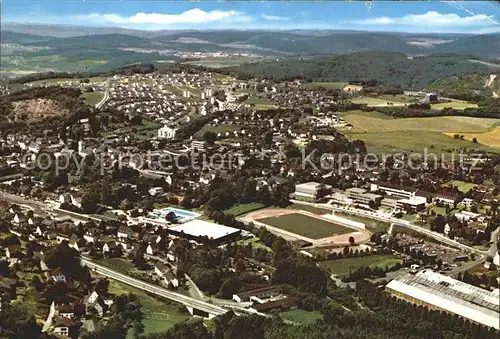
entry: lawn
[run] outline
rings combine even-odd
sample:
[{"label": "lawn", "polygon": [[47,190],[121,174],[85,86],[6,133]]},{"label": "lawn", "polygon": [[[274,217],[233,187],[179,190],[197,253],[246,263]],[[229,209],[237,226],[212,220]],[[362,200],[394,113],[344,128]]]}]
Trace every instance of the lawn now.
[{"label": "lawn", "polygon": [[[479,133],[458,133],[464,136],[464,139],[471,141],[476,137],[477,142],[483,145],[489,146],[491,147],[500,148],[500,127],[496,127],[487,132]],[[453,135],[457,133],[449,133],[445,134],[453,138]]]},{"label": "lawn", "polygon": [[188,313],[181,310],[183,306],[174,302],[167,300],[163,302],[154,298],[143,291],[127,285],[114,281],[110,281],[109,292],[118,295],[132,293],[139,297],[144,315],[143,323],[145,328],[144,334],[166,331],[176,323],[182,322],[190,317]]},{"label": "lawn", "polygon": [[369,255],[371,256],[358,257],[354,257],[320,262],[319,264],[324,267],[328,269],[331,273],[340,276],[345,276],[362,266],[368,266],[385,268],[387,266],[391,266],[397,263],[401,263],[401,259],[395,256],[391,255]]},{"label": "lawn", "polygon": [[114,269],[120,272],[128,272],[132,270],[135,270],[137,268],[132,263],[124,259],[120,258],[108,258],[106,259],[101,260],[97,261],[102,265],[107,267],[111,269]]},{"label": "lawn", "polygon": [[225,214],[234,214],[232,215],[237,216],[266,207],[266,205],[259,203],[248,203],[246,204],[236,204],[234,205],[230,208],[224,211]]},{"label": "lawn", "polygon": [[314,89],[318,87],[320,87],[328,89],[336,89],[345,87],[347,84],[347,82],[313,82],[309,83],[306,83],[301,86],[308,89]]},{"label": "lawn", "polygon": [[341,217],[343,217],[351,220],[360,222],[364,223],[367,230],[373,232],[373,233],[377,232],[381,232],[386,233],[389,228],[389,223],[387,223],[380,221],[363,217],[351,215],[346,213],[342,213],[335,210],[335,214]]},{"label": "lawn", "polygon": [[261,110],[274,108],[275,106],[272,102],[266,99],[255,97],[251,97],[249,98],[243,102],[244,104],[255,105],[255,108]]},{"label": "lawn", "polygon": [[294,310],[290,310],[279,313],[280,317],[284,319],[296,322],[302,324],[307,325],[312,324],[319,320],[323,318],[322,313],[318,311],[308,311],[300,309],[296,309]]},{"label": "lawn", "polygon": [[104,93],[102,92],[96,91],[98,92],[87,92],[82,94],[81,97],[82,98],[84,99],[86,104],[92,106],[94,106],[101,101],[104,96]]},{"label": "lawn", "polygon": [[298,213],[294,213],[292,214],[287,214],[279,216],[260,219],[258,221],[287,231],[313,239],[319,239],[335,235],[350,233],[354,231],[351,229],[335,223],[306,215]]},{"label": "lawn", "polygon": [[478,186],[477,185],[477,184],[466,182],[457,180],[454,180],[447,182],[441,186],[445,187],[456,186],[461,192],[465,193]]},{"label": "lawn", "polygon": [[291,204],[291,205],[286,208],[288,208],[298,210],[302,210],[313,213],[318,215],[329,214],[331,213],[331,210],[329,209],[318,208],[313,206],[300,204]]},{"label": "lawn", "polygon": [[196,134],[196,136],[201,137],[207,132],[212,132],[218,134],[218,133],[222,133],[238,131],[241,128],[237,125],[223,124],[215,125],[207,124],[201,128]]}]

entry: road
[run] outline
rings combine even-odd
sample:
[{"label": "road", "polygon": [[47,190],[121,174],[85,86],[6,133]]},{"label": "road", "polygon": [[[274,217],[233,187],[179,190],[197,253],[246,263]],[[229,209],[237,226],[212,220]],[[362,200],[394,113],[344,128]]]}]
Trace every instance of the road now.
[{"label": "road", "polygon": [[102,99],[97,103],[95,107],[98,109],[100,109],[109,99],[109,94],[110,78],[108,78],[107,82],[106,82],[104,95]]},{"label": "road", "polygon": [[227,312],[228,310],[222,307],[215,305],[168,290],[154,285],[128,276],[98,264],[87,258],[83,257],[81,262],[96,272],[107,277],[151,293],[164,297],[168,299],[182,304],[188,307],[191,307],[208,313],[214,315],[221,315]]}]

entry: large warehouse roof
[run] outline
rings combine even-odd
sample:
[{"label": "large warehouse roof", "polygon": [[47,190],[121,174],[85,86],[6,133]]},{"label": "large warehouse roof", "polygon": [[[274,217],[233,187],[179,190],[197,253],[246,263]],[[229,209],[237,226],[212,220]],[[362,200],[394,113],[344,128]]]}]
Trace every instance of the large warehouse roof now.
[{"label": "large warehouse roof", "polygon": [[500,305],[498,288],[492,292],[468,284],[429,270],[424,270],[414,274],[407,274],[397,279],[391,281],[386,287],[391,292],[395,291],[405,295],[436,307],[461,316],[481,324],[492,327],[498,330],[500,326],[500,315],[499,311]]},{"label": "large warehouse roof", "polygon": [[178,232],[184,232],[185,234],[197,237],[201,237],[205,236],[214,239],[218,239],[228,235],[240,232],[242,230],[222,225],[215,223],[195,219],[179,225],[168,228]]}]

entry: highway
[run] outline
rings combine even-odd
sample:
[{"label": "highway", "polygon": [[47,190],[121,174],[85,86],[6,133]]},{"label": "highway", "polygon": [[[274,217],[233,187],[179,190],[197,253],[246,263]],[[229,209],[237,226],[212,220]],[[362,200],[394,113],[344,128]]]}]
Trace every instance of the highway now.
[{"label": "highway", "polygon": [[151,284],[128,276],[103,266],[98,264],[87,258],[82,257],[81,262],[98,273],[107,277],[121,282],[142,290],[164,297],[173,301],[178,302],[188,307],[194,308],[208,313],[215,316],[228,312],[228,310],[222,307],[215,305],[168,290]]}]

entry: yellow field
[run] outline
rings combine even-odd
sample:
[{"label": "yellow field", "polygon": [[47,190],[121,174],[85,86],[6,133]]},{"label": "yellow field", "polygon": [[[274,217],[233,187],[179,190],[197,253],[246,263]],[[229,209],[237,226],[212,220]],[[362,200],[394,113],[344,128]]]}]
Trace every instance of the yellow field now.
[{"label": "yellow field", "polygon": [[401,101],[397,101],[393,99],[392,100],[388,100],[384,98],[362,97],[357,97],[359,98],[354,98],[351,100],[353,103],[366,104],[369,106],[403,106],[407,103]]},{"label": "yellow field", "polygon": [[[490,131],[482,133],[461,133],[459,134],[464,135],[464,139],[468,140],[472,140],[475,136],[477,139],[478,143],[492,147],[495,147],[500,148],[500,127],[496,127]],[[444,133],[447,135],[453,137],[453,135],[458,133]]]},{"label": "yellow field", "polygon": [[344,119],[354,127],[348,133],[383,132],[419,131],[426,132],[439,132],[443,133],[460,131],[465,133],[482,132],[488,132],[492,127],[498,123],[498,119],[488,118],[458,117],[452,116],[420,118],[393,118],[377,112],[350,111],[343,115]]}]

